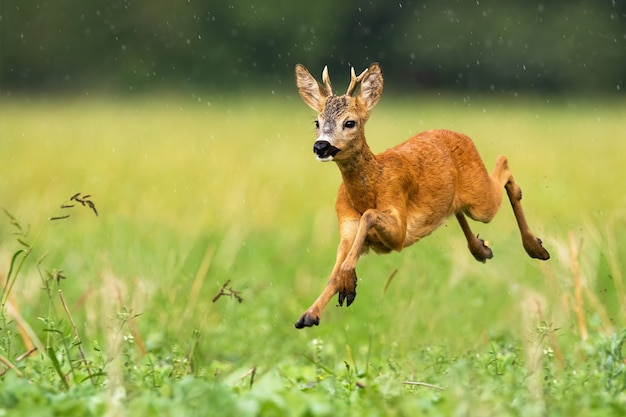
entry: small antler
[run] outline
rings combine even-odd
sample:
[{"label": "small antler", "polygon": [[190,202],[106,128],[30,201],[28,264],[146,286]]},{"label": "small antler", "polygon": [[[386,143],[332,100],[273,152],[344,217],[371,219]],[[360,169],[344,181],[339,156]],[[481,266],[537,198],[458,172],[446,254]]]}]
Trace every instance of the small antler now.
[{"label": "small antler", "polygon": [[324,83],[325,88],[328,95],[333,95],[333,92],[328,72],[328,68],[329,67],[325,66],[322,75],[322,79]]},{"label": "small antler", "polygon": [[357,77],[355,73],[354,67],[351,67],[351,81],[349,85],[347,90],[346,95],[352,95],[357,86],[363,79],[367,73],[369,69],[366,69]]}]

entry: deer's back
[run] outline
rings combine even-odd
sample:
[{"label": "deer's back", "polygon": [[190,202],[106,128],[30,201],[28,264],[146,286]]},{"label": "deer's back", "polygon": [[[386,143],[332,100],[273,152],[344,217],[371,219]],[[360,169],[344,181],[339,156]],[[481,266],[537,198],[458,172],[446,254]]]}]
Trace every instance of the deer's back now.
[{"label": "deer's back", "polygon": [[419,183],[444,184],[450,180],[454,181],[455,188],[463,189],[466,185],[463,178],[481,176],[487,172],[475,146],[469,137],[457,132],[446,130],[429,130],[415,135],[406,141],[394,147],[390,150],[403,156],[419,176],[417,179]]}]

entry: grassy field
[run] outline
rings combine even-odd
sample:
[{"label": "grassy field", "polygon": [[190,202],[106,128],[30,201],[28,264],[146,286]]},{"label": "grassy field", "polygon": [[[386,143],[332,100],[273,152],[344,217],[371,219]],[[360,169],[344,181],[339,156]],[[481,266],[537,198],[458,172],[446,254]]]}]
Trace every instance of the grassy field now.
[{"label": "grassy field", "polygon": [[[531,226],[553,256],[547,263],[532,260],[524,253],[508,202],[490,225],[473,224],[473,230],[491,242],[495,257],[483,265],[473,260],[454,218],[426,239],[400,253],[367,256],[359,262],[358,297],[350,308],[327,307],[319,327],[297,331],[292,324],[321,291],[333,264],[338,237],[333,206],[340,177],[335,165],[317,163],[312,152],[314,114],[294,95],[259,94],[252,97],[163,95],[117,98],[13,98],[0,101],[0,204],[9,214],[0,212],[0,279],[6,286],[0,324],[0,415],[81,416],[91,415],[386,416],[620,416],[626,414],[626,364],[622,345],[626,335],[626,294],[623,263],[626,258],[626,199],[622,182],[626,149],[625,102],[573,97],[382,97],[366,129],[371,148],[378,152],[421,130],[444,127],[471,135],[490,170],[498,154],[508,155],[515,178],[524,190],[524,206]],[[80,192],[98,211],[69,198]]]}]

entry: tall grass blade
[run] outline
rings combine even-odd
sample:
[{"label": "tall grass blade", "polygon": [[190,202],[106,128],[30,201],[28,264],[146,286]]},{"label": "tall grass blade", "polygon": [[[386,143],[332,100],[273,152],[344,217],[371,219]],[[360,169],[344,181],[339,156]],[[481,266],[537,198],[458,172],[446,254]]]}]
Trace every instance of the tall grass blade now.
[{"label": "tall grass blade", "polygon": [[57,358],[54,350],[52,346],[47,346],[46,351],[51,362],[62,383],[65,388],[65,389],[69,389],[69,384],[66,379],[62,371],[61,366]]},{"label": "tall grass blade", "polygon": [[14,277],[12,280],[13,273],[18,256],[24,253],[24,257],[22,259],[22,263],[28,254],[28,252],[24,249],[20,249],[13,254],[10,264],[5,286],[3,286],[2,295],[0,299],[1,304],[4,305],[7,300],[22,264],[21,263],[18,267]]}]

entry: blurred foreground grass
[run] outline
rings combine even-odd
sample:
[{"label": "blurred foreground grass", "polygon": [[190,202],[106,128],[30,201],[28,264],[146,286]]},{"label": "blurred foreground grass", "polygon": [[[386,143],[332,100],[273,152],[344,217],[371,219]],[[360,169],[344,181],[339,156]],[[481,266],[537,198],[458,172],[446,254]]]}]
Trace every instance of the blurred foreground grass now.
[{"label": "blurred foreground grass", "polygon": [[[125,387],[125,402],[141,397],[142,389],[167,387],[166,380],[184,380],[185,374],[222,384],[208,404],[215,407],[221,395],[240,403],[239,412],[262,412],[265,403],[233,396],[258,373],[256,385],[270,397],[281,391],[282,400],[273,405],[277,414],[288,408],[295,414],[334,414],[322,404],[336,404],[338,387],[327,384],[329,378],[347,390],[344,403],[389,415],[425,411],[476,415],[463,407],[490,415],[506,409],[527,415],[544,412],[557,397],[540,380],[578,364],[585,351],[580,317],[588,333],[603,339],[624,328],[626,305],[624,279],[626,200],[621,179],[626,148],[625,103],[573,97],[548,100],[535,98],[385,97],[375,109],[365,132],[374,151],[383,150],[419,131],[440,127],[461,131],[472,137],[490,170],[498,153],[507,155],[517,181],[524,189],[524,205],[531,226],[553,255],[545,264],[525,257],[508,203],[490,225],[475,224],[472,229],[491,242],[495,257],[485,265],[476,263],[468,252],[461,231],[454,220],[418,244],[398,254],[365,257],[359,264],[358,298],[349,309],[326,308],[320,327],[296,332],[292,324],[319,293],[332,266],[338,240],[333,204],[340,177],[335,165],[316,163],[312,153],[314,115],[295,94],[250,97],[189,97],[166,95],[125,98],[17,99],[0,101],[0,205],[40,236],[12,292],[11,304],[46,345],[74,337],[55,292],[42,291],[43,270],[63,270],[60,284],[89,356],[101,356],[102,385]],[[12,255],[20,246],[12,235],[15,229],[7,219],[0,221],[0,278],[5,281]],[[77,191],[91,195],[100,215],[74,208],[69,219],[51,222],[46,219],[62,212],[58,207]],[[12,359],[26,351],[10,314],[3,330],[2,356]],[[447,389],[440,393],[402,388],[402,380],[424,378]],[[63,387],[53,376],[46,378],[25,361],[19,365],[36,385]],[[227,279],[245,301],[225,297],[210,302]],[[377,393],[358,405],[356,381],[359,377]],[[152,363],[151,371],[140,375],[124,366]],[[584,391],[584,384],[570,381],[572,392]],[[397,269],[388,291],[383,295],[384,282]],[[293,393],[310,394],[310,404]]]}]

